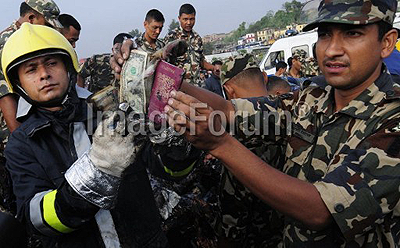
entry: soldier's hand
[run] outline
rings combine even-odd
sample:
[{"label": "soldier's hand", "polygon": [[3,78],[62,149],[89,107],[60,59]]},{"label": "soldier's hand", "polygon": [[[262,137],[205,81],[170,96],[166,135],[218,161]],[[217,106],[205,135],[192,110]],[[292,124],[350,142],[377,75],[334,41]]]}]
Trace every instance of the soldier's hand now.
[{"label": "soldier's hand", "polygon": [[208,107],[207,104],[201,102],[193,97],[181,92],[172,92],[171,94],[172,98],[169,99],[168,104],[165,109],[168,117],[168,122],[179,134],[184,134],[188,141],[192,143],[198,149],[211,151],[219,147],[224,142],[224,138],[228,136],[222,123],[220,115],[216,115],[211,107]]},{"label": "soldier's hand", "polygon": [[134,43],[134,41],[130,39],[126,39],[121,43],[117,43],[113,46],[112,51],[112,55],[114,56],[111,56],[110,63],[111,67],[114,72],[116,79],[120,80],[120,75],[122,67],[125,62],[129,57],[130,53],[131,50],[135,48]]}]

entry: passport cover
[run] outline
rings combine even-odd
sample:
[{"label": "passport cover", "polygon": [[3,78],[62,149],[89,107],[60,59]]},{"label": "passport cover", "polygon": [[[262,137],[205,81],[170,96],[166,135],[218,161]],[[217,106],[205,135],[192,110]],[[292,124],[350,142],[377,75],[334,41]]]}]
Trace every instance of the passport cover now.
[{"label": "passport cover", "polygon": [[172,90],[178,90],[182,82],[183,76],[185,71],[183,69],[161,60],[158,64],[155,72],[153,85],[152,90],[150,97],[148,112],[148,116],[150,120],[156,123],[161,123],[164,119],[161,115],[164,111],[164,107],[166,106]]}]

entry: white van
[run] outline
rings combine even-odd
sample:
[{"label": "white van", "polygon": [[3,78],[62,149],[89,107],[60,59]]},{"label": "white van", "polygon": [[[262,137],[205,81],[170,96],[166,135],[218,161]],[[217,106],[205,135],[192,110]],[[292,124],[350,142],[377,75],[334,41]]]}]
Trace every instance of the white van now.
[{"label": "white van", "polygon": [[291,57],[293,52],[297,49],[301,49],[307,52],[307,57],[313,57],[312,49],[314,44],[317,42],[318,36],[316,31],[310,31],[286,38],[282,38],[273,43],[265,56],[260,64],[260,70],[265,71],[268,75],[276,73],[275,67],[277,62],[282,61],[287,62],[288,58]]}]

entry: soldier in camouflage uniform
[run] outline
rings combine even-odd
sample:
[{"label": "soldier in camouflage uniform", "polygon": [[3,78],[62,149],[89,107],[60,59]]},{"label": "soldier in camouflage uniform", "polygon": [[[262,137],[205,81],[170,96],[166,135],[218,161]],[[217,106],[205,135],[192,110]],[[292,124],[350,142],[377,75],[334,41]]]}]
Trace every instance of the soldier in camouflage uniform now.
[{"label": "soldier in camouflage uniform", "polygon": [[[6,201],[12,200],[12,195],[11,190],[9,187],[9,180],[7,177],[7,173],[4,168],[5,160],[3,153],[10,133],[9,128],[12,132],[19,124],[15,119],[16,109],[16,100],[13,95],[4,78],[2,71],[0,70],[0,130],[0,200],[0,205],[3,205],[9,209],[14,204]],[[4,46],[4,45],[10,36],[20,27],[22,23],[29,21],[34,24],[46,25],[50,25],[56,28],[63,28],[57,18],[60,12],[58,6],[51,0],[27,0],[22,2],[20,8],[20,15],[19,19],[15,21],[7,28],[0,33],[0,55]]]},{"label": "soldier in camouflage uniform", "polygon": [[[221,181],[221,193],[220,197],[221,207],[221,217],[217,226],[217,231],[220,236],[220,242],[228,242],[229,246],[242,247],[275,247],[282,241],[283,220],[281,215],[264,203],[237,180],[230,171],[223,167]],[[229,88],[225,88],[228,94],[228,99],[267,96],[268,93],[264,83],[262,73],[257,65],[252,55],[247,54],[231,58],[225,62],[221,69],[221,83],[226,87],[233,83],[242,89],[234,94],[230,93]],[[273,142],[260,139],[256,139],[246,140],[241,138],[240,141],[250,150],[267,163],[280,170],[283,168],[285,144],[285,140],[281,138]]]},{"label": "soldier in camouflage uniform", "polygon": [[[220,159],[231,172],[247,187],[264,201],[285,215],[285,224],[283,242],[284,247],[400,247],[400,191],[400,88],[392,81],[382,60],[392,53],[398,34],[392,27],[397,5],[396,0],[350,0],[325,0],[320,2],[318,19],[303,29],[308,30],[318,27],[317,56],[320,68],[327,82],[326,87],[310,86],[283,99],[272,100],[268,98],[238,99],[229,102],[185,84],[182,89],[203,101],[207,101],[212,108],[224,111],[229,120],[235,119],[236,135],[245,139],[263,138],[269,141],[271,135],[280,137],[287,133],[286,161],[282,173],[260,160],[228,134],[217,136],[207,131],[211,109],[199,108],[194,112],[189,105],[198,101],[194,98],[179,92],[174,94],[167,111],[170,117],[179,109],[187,116],[176,116],[175,128],[179,131],[183,126],[187,128],[194,124],[194,118],[206,117],[206,121],[196,121],[196,135],[189,135],[191,130],[186,130],[188,140],[201,149],[208,149],[212,155]],[[284,116],[291,121],[278,123],[270,120],[271,113]],[[184,124],[176,124],[186,117],[190,121]],[[214,119],[215,130],[219,130],[218,120]],[[271,134],[271,127],[279,127]],[[196,116],[190,116],[191,110]]]},{"label": "soldier in camouflage uniform", "polygon": [[318,63],[315,58],[311,57],[309,57],[305,59],[301,66],[301,68],[300,70],[303,75],[305,75],[305,77],[311,77],[320,75],[320,73]]},{"label": "soldier in camouflage uniform", "polygon": [[79,73],[85,81],[85,84],[90,92],[95,93],[99,91],[112,83],[114,79],[114,75],[113,74],[110,66],[110,62],[111,54],[107,53],[103,54],[96,54],[87,59],[83,65],[82,65]]},{"label": "soldier in camouflage uniform", "polygon": [[[110,61],[111,66],[115,73],[116,78],[119,79],[119,74],[121,70],[122,65],[129,56],[130,49],[138,49],[147,53],[151,55],[165,46],[165,44],[162,40],[158,39],[159,35],[161,32],[165,21],[164,17],[162,13],[156,9],[153,9],[147,12],[144,23],[145,31],[140,37],[133,38],[131,37],[125,37],[125,39],[117,42],[114,38],[113,54]],[[127,57],[123,57],[122,53],[125,47],[126,49]]]},{"label": "soldier in camouflage uniform", "polygon": [[159,11],[155,9],[151,9],[146,15],[144,23],[145,31],[141,37],[136,37],[135,41],[139,49],[148,53],[148,54],[152,54],[165,46],[165,43],[158,38],[162,30],[165,20],[163,14]]},{"label": "soldier in camouflage uniform", "polygon": [[[301,78],[305,76],[302,72],[301,70],[301,66],[304,64],[306,57],[306,53],[304,50],[300,49],[296,49],[292,54],[292,58],[293,58],[292,62],[292,66],[289,70],[288,75],[289,76],[296,78]],[[298,61],[301,63],[300,68],[295,68],[294,61]]]},{"label": "soldier in camouflage uniform", "polygon": [[189,4],[185,4],[181,6],[179,13],[179,17],[180,27],[177,28],[169,32],[164,39],[165,43],[180,39],[186,41],[188,45],[188,49],[186,53],[182,56],[178,57],[176,65],[186,70],[185,79],[190,79],[191,83],[197,86],[201,87],[205,87],[204,81],[200,80],[199,79],[200,70],[203,69],[211,71],[213,70],[213,66],[206,61],[203,52],[203,44],[202,39],[198,33],[193,30],[193,27],[195,23],[195,18],[196,12],[193,6]]}]

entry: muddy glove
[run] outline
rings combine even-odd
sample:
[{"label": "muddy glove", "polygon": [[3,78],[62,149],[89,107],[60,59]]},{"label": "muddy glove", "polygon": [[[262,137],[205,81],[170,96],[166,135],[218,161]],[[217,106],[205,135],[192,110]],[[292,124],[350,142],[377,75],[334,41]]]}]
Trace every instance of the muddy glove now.
[{"label": "muddy glove", "polygon": [[118,99],[118,90],[115,86],[111,85],[110,85],[92,95],[87,99],[87,102],[93,104],[94,110],[97,111],[115,111],[118,107],[119,104]]},{"label": "muddy glove", "polygon": [[120,119],[118,113],[115,112],[102,121],[97,128],[93,136],[93,143],[88,155],[93,164],[100,170],[106,173],[117,177],[121,177],[122,173],[128,166],[134,162],[137,154],[143,145],[143,141],[135,136],[137,136],[134,132],[130,132],[125,135],[125,121]]},{"label": "muddy glove", "polygon": [[152,60],[157,60],[159,59],[168,60],[169,62],[175,64],[172,62],[176,61],[176,58],[182,55],[187,51],[188,47],[187,43],[183,40],[175,40],[173,41],[168,43],[161,49],[152,54],[151,57]]}]

